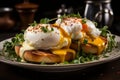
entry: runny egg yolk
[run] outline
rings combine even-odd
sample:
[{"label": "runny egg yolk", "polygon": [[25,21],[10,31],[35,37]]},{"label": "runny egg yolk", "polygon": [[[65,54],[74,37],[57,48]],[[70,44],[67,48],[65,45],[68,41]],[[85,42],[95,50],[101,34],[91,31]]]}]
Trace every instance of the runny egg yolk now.
[{"label": "runny egg yolk", "polygon": [[67,48],[65,49],[52,50],[52,53],[60,56],[61,60],[61,62],[64,62],[66,60],[66,56],[70,54],[71,56],[72,54],[72,59],[76,58],[75,57],[76,52],[73,50],[68,48],[67,50]]},{"label": "runny egg yolk", "polygon": [[[87,44],[89,44],[93,46],[96,46],[97,48],[97,53],[95,54],[101,54],[105,47],[105,43],[106,44],[104,40],[102,39],[100,38],[102,37],[97,37],[93,39],[89,37],[87,37],[87,41],[88,41]],[[86,38],[82,38],[81,41],[83,44],[84,42],[83,43],[84,39],[86,39]]]},{"label": "runny egg yolk", "polygon": [[88,43],[92,44],[96,46],[97,46],[98,50],[98,54],[102,53],[103,49],[104,51],[105,45],[105,41],[104,41],[99,37],[95,38],[93,41],[89,40]]},{"label": "runny egg yolk", "polygon": [[[83,34],[83,38],[81,39],[83,44],[83,41],[86,37],[88,41],[88,42],[86,43],[91,44],[97,47],[98,49],[97,54],[103,53],[101,52],[104,50],[105,46],[105,41],[101,39],[101,37],[100,36],[94,37],[93,34],[91,34],[88,28],[88,25],[85,23],[83,23],[82,26],[82,30],[81,31]],[[89,24],[89,26],[90,26],[90,25]],[[95,27],[95,29],[96,29],[96,28]]]},{"label": "runny egg yolk", "polygon": [[[64,62],[66,58],[65,58],[68,53],[71,53],[69,54],[73,55],[73,60],[75,57],[75,53],[77,52],[73,51],[75,50],[69,49],[71,42],[71,35],[69,35],[60,27],[59,26],[60,34],[61,37],[59,42],[58,45],[59,46],[63,45],[64,41],[67,41],[68,43],[69,44],[65,47],[61,49],[53,49],[51,50],[53,54],[56,54],[60,56],[61,60],[61,62]],[[58,27],[58,25],[54,24],[54,26]]]}]

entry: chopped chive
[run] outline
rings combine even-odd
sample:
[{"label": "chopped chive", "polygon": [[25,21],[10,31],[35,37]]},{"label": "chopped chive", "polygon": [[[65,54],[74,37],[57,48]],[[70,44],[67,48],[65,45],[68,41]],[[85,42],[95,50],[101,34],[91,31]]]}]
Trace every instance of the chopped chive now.
[{"label": "chopped chive", "polygon": [[86,44],[88,43],[88,40],[86,39],[84,39],[83,43]]}]

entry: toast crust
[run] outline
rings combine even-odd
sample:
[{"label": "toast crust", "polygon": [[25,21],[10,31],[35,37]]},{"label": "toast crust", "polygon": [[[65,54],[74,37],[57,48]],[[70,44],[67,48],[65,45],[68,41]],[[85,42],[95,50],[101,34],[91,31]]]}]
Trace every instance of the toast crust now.
[{"label": "toast crust", "polygon": [[[46,63],[60,63],[61,61],[61,57],[59,55],[55,54],[52,53],[48,51],[47,53],[47,51],[37,50],[26,50],[23,55],[24,60],[29,62],[38,63],[43,63],[41,62]],[[74,54],[69,52],[65,55],[65,61],[69,61],[73,60],[73,58]],[[19,53],[21,46],[15,46],[15,51],[18,56],[20,56],[20,51]]]}]

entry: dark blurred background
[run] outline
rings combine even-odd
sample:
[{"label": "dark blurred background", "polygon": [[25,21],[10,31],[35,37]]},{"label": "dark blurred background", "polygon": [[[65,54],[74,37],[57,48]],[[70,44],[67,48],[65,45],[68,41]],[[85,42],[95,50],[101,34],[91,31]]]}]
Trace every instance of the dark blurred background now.
[{"label": "dark blurred background", "polygon": [[[30,0],[30,2],[34,3],[39,5],[39,7],[36,13],[35,14],[34,20],[39,21],[40,19],[45,17],[52,18],[56,17],[58,13],[56,12],[62,7],[60,6],[64,7],[64,8],[69,10],[69,12],[73,12],[76,13],[78,12],[82,15],[80,16],[84,16],[85,4],[85,0]],[[9,7],[13,9],[12,16],[15,21],[15,26],[8,30],[10,31],[13,32],[11,31],[15,32],[13,31],[18,31],[19,23],[20,25],[19,21],[20,21],[19,15],[16,10],[15,7],[16,4],[23,2],[23,0],[0,0],[0,8],[7,7]],[[120,8],[119,10],[120,6],[119,2],[118,2],[115,0],[111,0],[111,6],[113,10],[114,16],[114,20],[111,27],[112,32],[119,35],[120,33]],[[4,32],[3,29],[2,32]]]}]

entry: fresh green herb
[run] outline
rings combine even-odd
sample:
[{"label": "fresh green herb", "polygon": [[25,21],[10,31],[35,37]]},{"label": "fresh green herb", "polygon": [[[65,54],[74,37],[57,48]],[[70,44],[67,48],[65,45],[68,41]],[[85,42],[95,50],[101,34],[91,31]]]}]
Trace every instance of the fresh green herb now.
[{"label": "fresh green herb", "polygon": [[88,42],[87,38],[86,40],[85,38],[83,41],[84,44],[87,44]]},{"label": "fresh green herb", "polygon": [[105,58],[110,57],[104,53],[103,54],[104,59]]},{"label": "fresh green herb", "polygon": [[70,17],[74,17],[81,18],[80,14],[78,13],[76,14],[72,13],[66,16]]},{"label": "fresh green herb", "polygon": [[51,27],[51,31],[54,31],[53,27],[52,29]]},{"label": "fresh green herb", "polygon": [[24,33],[18,33],[20,34],[16,34],[15,37],[14,36],[11,40],[14,45],[21,45],[24,41]]},{"label": "fresh green herb", "polygon": [[108,46],[106,50],[106,52],[110,52],[114,49],[112,48],[115,48],[117,44],[115,40],[115,36],[110,34],[108,37],[109,37]]},{"label": "fresh green herb", "polygon": [[81,18],[81,16],[78,12],[77,14],[72,13],[67,15],[65,14],[59,17],[63,19],[64,18],[74,17]]},{"label": "fresh green herb", "polygon": [[116,43],[115,39],[115,35],[111,34],[112,33],[108,30],[108,26],[105,26],[101,29],[102,33],[101,31],[101,36],[108,38],[108,45],[106,51],[105,49],[105,54],[107,52],[111,52],[113,48],[115,48],[117,43]]},{"label": "fresh green herb", "polygon": [[101,30],[101,36],[106,37],[107,37],[108,31],[109,33],[108,29],[108,26],[105,26],[99,30]]},{"label": "fresh green herb", "polygon": [[48,29],[47,25],[46,27],[41,27],[42,31],[45,33],[54,31],[54,29],[53,28],[49,29]]},{"label": "fresh green herb", "polygon": [[40,20],[40,23],[46,24],[49,23],[49,19],[48,18],[44,18]]},{"label": "fresh green herb", "polygon": [[11,60],[20,61],[21,61],[21,58],[18,56],[16,54],[14,49],[15,45],[21,45],[22,44],[24,40],[23,37],[23,33],[18,33],[20,34],[16,34],[15,37],[12,38],[11,41],[7,41],[3,44],[3,48],[2,52],[3,50],[2,55]]},{"label": "fresh green herb", "polygon": [[41,27],[41,28],[44,33],[48,32],[48,29],[45,27]]},{"label": "fresh green herb", "polygon": [[12,60],[19,61],[22,59],[20,57],[16,55],[14,48],[14,44],[11,42],[6,41],[3,46],[3,48],[2,52],[3,50],[2,55],[6,57],[5,58]]},{"label": "fresh green herb", "polygon": [[[72,13],[67,15],[65,14],[63,15],[59,17],[59,18],[63,19],[64,18],[74,17],[81,18],[80,14],[78,13],[76,14]],[[40,21],[40,23],[46,24],[51,22],[57,19],[57,18],[47,19],[49,18],[42,18]],[[34,25],[34,24],[35,23],[31,24]]]},{"label": "fresh green herb", "polygon": [[57,19],[58,18],[47,19],[49,18],[42,18],[40,21],[40,23],[47,24]]},{"label": "fresh green herb", "polygon": [[96,25],[94,26],[98,26],[98,23],[94,21],[92,22]]},{"label": "fresh green herb", "polygon": [[64,61],[63,65],[64,64],[69,64],[69,62],[68,61]]},{"label": "fresh green herb", "polygon": [[37,25],[37,22],[36,21],[32,22],[34,23],[28,24],[33,27]]},{"label": "fresh green herb", "polygon": [[59,18],[64,19],[62,18],[66,18],[69,17],[65,14],[64,14],[59,17]]},{"label": "fresh green herb", "polygon": [[86,19],[84,17],[82,20],[82,24],[85,24],[86,23]]},{"label": "fresh green herb", "polygon": [[80,50],[77,54],[76,60],[75,58],[71,63],[78,64],[87,62],[97,60],[101,57],[97,56],[99,55],[95,55],[90,53],[86,53],[81,50],[81,52]]}]

